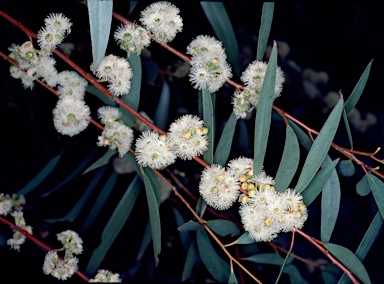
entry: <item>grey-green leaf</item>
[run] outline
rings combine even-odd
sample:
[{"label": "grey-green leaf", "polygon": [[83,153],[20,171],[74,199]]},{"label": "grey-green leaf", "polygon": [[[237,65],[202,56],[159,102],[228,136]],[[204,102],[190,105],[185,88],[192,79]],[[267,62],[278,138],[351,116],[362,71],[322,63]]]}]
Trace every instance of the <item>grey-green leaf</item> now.
[{"label": "grey-green leaf", "polygon": [[94,95],[102,101],[107,105],[111,106],[116,107],[118,104],[110,98],[108,97],[98,89],[94,86],[93,85],[89,85],[86,87],[86,91]]},{"label": "grey-green leaf", "polygon": [[299,163],[300,155],[300,150],[298,140],[296,135],[292,128],[287,124],[286,131],[286,135],[284,148],[283,153],[276,176],[275,181],[276,179],[275,187],[278,192],[282,192],[287,189],[293,178],[296,172]]},{"label": "grey-green leaf", "polygon": [[141,236],[141,241],[138,250],[138,254],[136,258],[136,260],[137,262],[141,260],[145,253],[152,239],[151,228],[150,220],[148,219],[145,230],[144,231],[142,238]]},{"label": "grey-green leaf", "polygon": [[266,151],[271,121],[272,107],[274,96],[276,74],[277,62],[277,52],[276,43],[274,43],[272,51],[263,83],[259,102],[257,106],[257,109],[255,121],[254,146],[254,157],[253,172],[256,176],[261,172],[263,165],[265,153]]},{"label": "grey-green leaf", "polygon": [[343,100],[341,97],[339,101],[332,111],[322,128],[319,134],[312,145],[310,150],[305,161],[295,189],[296,192],[299,193],[303,191],[313,178],[318,170],[329,150],[333,139],[336,133],[339,123],[341,115],[343,108]]},{"label": "grey-green leaf", "polygon": [[261,21],[259,32],[257,48],[257,53],[256,58],[258,61],[262,61],[264,56],[272,24],[274,9],[274,3],[272,2],[264,2],[263,5]]},{"label": "grey-green leaf", "polygon": [[384,183],[378,178],[374,175],[373,174],[369,174],[367,177],[370,186],[376,203],[382,216],[383,218],[384,216]]},{"label": "grey-green leaf", "polygon": [[190,231],[194,231],[202,228],[201,224],[197,222],[190,220],[177,228],[178,231],[183,232]]},{"label": "grey-green leaf", "polygon": [[306,133],[297,125],[292,121],[288,119],[288,122],[296,134],[298,139],[303,147],[308,151],[309,151],[313,143],[312,141]]},{"label": "grey-green leaf", "polygon": [[249,234],[250,233],[246,232],[244,233],[236,240],[236,244],[250,244],[255,242],[255,240],[250,238],[249,239]]},{"label": "grey-green leaf", "polygon": [[234,113],[232,112],[229,118],[226,123],[222,133],[218,144],[216,148],[215,153],[213,160],[213,163],[223,165],[223,167],[226,163],[228,159],[231,149],[234,133],[236,128],[237,120],[237,119]]},{"label": "grey-green leaf", "polygon": [[93,69],[96,70],[99,66],[105,54],[109,38],[112,19],[113,1],[111,0],[102,1],[94,0],[89,0],[87,4],[88,8],[89,16],[90,30],[92,46],[93,65]]},{"label": "grey-green leaf", "polygon": [[343,120],[346,128],[347,134],[351,149],[353,149],[353,141],[351,132],[348,120],[347,114],[345,110],[345,107],[343,110]]},{"label": "grey-green leaf", "polygon": [[230,20],[223,3],[216,1],[199,1],[203,9],[205,14],[209,21],[215,33],[218,38],[223,44],[225,48],[229,63],[233,67],[234,71],[237,75],[240,75],[239,55],[238,50],[238,46],[234,31]]},{"label": "grey-green leaf", "polygon": [[202,91],[202,96],[203,114],[204,126],[208,128],[208,135],[207,133],[208,141],[208,149],[205,151],[203,156],[205,161],[210,164],[214,163],[213,162],[214,135],[215,131],[214,126],[214,113],[211,93],[205,89],[203,90]]},{"label": "grey-green leaf", "polygon": [[217,234],[224,237],[228,235],[232,237],[233,237],[240,234],[240,230],[238,226],[234,223],[232,221],[220,219],[215,219],[217,220],[210,220],[206,222],[209,228]]},{"label": "grey-green leaf", "polygon": [[228,284],[237,284],[238,282],[234,272],[232,272],[231,271],[230,276],[228,280]]},{"label": "grey-green leaf", "polygon": [[[181,243],[185,251],[185,253],[187,253],[189,246],[191,242],[191,238],[189,233],[179,232],[179,235]],[[185,223],[185,221],[179,210],[174,207],[172,207],[172,210],[174,214],[177,227],[179,228],[181,226]]]},{"label": "grey-green leaf", "polygon": [[[263,253],[259,254],[255,254],[247,257],[246,260],[248,260],[257,263],[269,264],[276,265],[283,265],[285,259],[279,255],[275,253]],[[287,261],[287,263],[291,263],[293,259],[292,257],[289,257]]]},{"label": "grey-green leaf", "polygon": [[364,174],[364,175],[361,179],[356,185],[356,191],[360,196],[364,196],[368,195],[371,191],[371,189],[370,185],[368,181],[368,178],[366,174]]},{"label": "grey-green leaf", "polygon": [[191,275],[194,266],[197,261],[198,257],[198,251],[196,238],[194,238],[191,243],[189,247],[186,259],[183,270],[182,275],[182,282],[186,281]]},{"label": "grey-green leaf", "polygon": [[132,181],[128,188],[122,197],[107,223],[104,228],[101,237],[101,242],[99,246],[94,250],[91,257],[86,269],[86,274],[93,275],[101,263],[106,254],[123,227],[131,212],[142,187],[142,183],[140,179],[136,176]]},{"label": "grey-green leaf", "polygon": [[218,281],[222,283],[228,281],[230,272],[229,274],[230,269],[228,263],[223,260],[217,253],[213,247],[205,230],[197,230],[197,243],[200,256],[203,262],[207,269],[214,278]]},{"label": "grey-green leaf", "polygon": [[362,240],[357,249],[355,254],[360,261],[363,261],[366,256],[372,245],[376,239],[379,233],[383,223],[383,218],[379,210],[376,214],[365,234]]},{"label": "grey-green leaf", "polygon": [[167,82],[165,80],[163,83],[161,92],[159,100],[154,117],[154,122],[158,127],[162,129],[166,129],[168,125],[169,112],[170,100],[170,88]]},{"label": "grey-green leaf", "polygon": [[299,271],[295,265],[291,264],[285,266],[283,272],[283,273],[287,273],[289,275],[291,283],[300,284],[306,284],[308,283],[301,275]]},{"label": "grey-green leaf", "polygon": [[355,170],[353,162],[349,159],[347,160],[343,160],[339,161],[339,162],[336,169],[337,169],[338,173],[343,176],[350,177],[348,176],[353,176],[355,172]]},{"label": "grey-green leaf", "polygon": [[359,259],[348,249],[342,246],[336,244],[330,243],[325,243],[324,246],[328,251],[332,254],[341,262],[364,283],[367,284],[367,283],[371,283],[369,276],[365,268]]},{"label": "grey-green leaf", "polygon": [[114,150],[108,149],[106,153],[90,166],[85,170],[83,174],[89,173],[88,172],[105,165],[108,164],[109,161],[111,157],[115,155],[117,152],[117,150],[115,148]]},{"label": "grey-green leaf", "polygon": [[351,94],[345,103],[344,107],[347,114],[354,108],[360,97],[366,85],[370,72],[370,71],[372,64],[372,60],[367,66],[365,69],[358,82],[353,90]]}]

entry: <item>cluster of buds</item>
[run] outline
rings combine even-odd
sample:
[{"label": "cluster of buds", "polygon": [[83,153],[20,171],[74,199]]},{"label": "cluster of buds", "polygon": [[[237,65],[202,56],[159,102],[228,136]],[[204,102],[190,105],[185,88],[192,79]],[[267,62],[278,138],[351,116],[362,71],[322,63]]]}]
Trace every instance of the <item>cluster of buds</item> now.
[{"label": "cluster of buds", "polygon": [[125,50],[128,56],[133,53],[140,55],[145,46],[146,47],[150,45],[150,38],[146,30],[140,26],[136,24],[126,23],[128,24],[120,26],[115,32],[114,37],[118,43],[121,49]]}]

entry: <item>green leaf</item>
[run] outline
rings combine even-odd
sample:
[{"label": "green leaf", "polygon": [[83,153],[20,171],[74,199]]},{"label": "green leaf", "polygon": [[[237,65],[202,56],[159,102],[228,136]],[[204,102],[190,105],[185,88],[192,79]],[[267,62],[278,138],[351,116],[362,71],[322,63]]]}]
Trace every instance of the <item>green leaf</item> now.
[{"label": "green leaf", "polygon": [[197,214],[201,217],[202,217],[207,207],[207,204],[205,200],[200,196],[197,203],[196,208],[196,210],[195,210]]},{"label": "green leaf", "polygon": [[372,60],[367,66],[356,85],[351,94],[345,103],[344,107],[347,114],[354,108],[360,97],[366,85],[370,72],[370,71],[372,64]]},{"label": "green leaf", "polygon": [[370,184],[369,184],[367,175],[364,175],[360,181],[356,184],[356,191],[360,196],[364,196],[368,195],[371,191],[371,189]]},{"label": "green leaf", "polygon": [[303,191],[313,178],[322,163],[330,148],[333,139],[336,133],[339,123],[343,107],[343,100],[341,97],[339,101],[332,111],[322,128],[319,134],[315,140],[308,154],[303,167],[296,186],[294,190],[298,193]]},{"label": "green leaf", "polygon": [[240,71],[238,46],[234,31],[230,20],[223,3],[221,2],[203,1],[199,1],[202,7],[206,16],[219,40],[223,43],[230,65],[233,67],[234,71],[237,75],[240,75]]},{"label": "green leaf", "polygon": [[118,174],[117,173],[113,171],[106,182],[105,183],[98,196],[95,202],[87,216],[80,230],[80,232],[84,232],[94,221],[102,209],[103,208],[116,184],[118,178]]},{"label": "green leaf", "polygon": [[[329,242],[330,239],[335,226],[339,211],[341,194],[340,187],[339,179],[336,170],[334,169],[322,190],[321,211],[321,223],[320,227],[321,235],[321,240],[324,242]],[[327,156],[324,161],[322,167],[332,163],[332,162],[329,156]]]},{"label": "green leaf", "polygon": [[295,265],[291,264],[285,266],[283,272],[283,273],[287,273],[289,275],[291,283],[300,284],[306,284],[308,283],[301,275],[299,271]]},{"label": "green leaf", "polygon": [[[338,278],[339,280],[341,274],[339,268],[333,264],[329,262],[324,264],[323,265],[324,269],[321,270],[321,275],[324,283],[340,283],[340,281],[338,282]],[[345,278],[349,279],[348,277]]]},{"label": "green leaf", "polygon": [[228,120],[227,121],[222,133],[218,144],[216,148],[215,154],[213,159],[213,163],[218,164],[225,166],[226,163],[228,159],[231,149],[234,133],[236,128],[237,120],[237,119],[234,113],[232,112]]},{"label": "green leaf", "polygon": [[383,182],[374,175],[372,174],[370,174],[366,177],[368,178],[368,182],[370,186],[376,203],[383,218],[384,214],[384,186]]},{"label": "green leaf", "polygon": [[40,171],[35,177],[31,180],[21,189],[17,192],[17,196],[24,195],[25,195],[37,188],[45,179],[54,169],[59,161],[63,153],[62,151],[61,153],[52,158]]},{"label": "green leaf", "polygon": [[272,24],[274,9],[274,3],[272,2],[264,2],[263,5],[261,21],[259,32],[257,48],[257,54],[256,58],[258,61],[262,61],[264,56]]},{"label": "green leaf", "polygon": [[160,223],[159,204],[157,200],[156,201],[156,196],[150,180],[147,174],[143,170],[142,172],[148,204],[151,229],[153,243],[154,255],[155,262],[157,267],[159,260],[158,256],[161,251],[161,227]]},{"label": "green leaf", "polygon": [[237,125],[238,129],[238,133],[237,146],[236,144],[237,149],[244,149],[246,150],[251,149],[251,145],[250,140],[251,142],[250,135],[248,129],[247,124],[243,119],[239,119]]},{"label": "green leaf", "polygon": [[230,268],[227,262],[224,261],[217,253],[213,247],[205,230],[197,230],[197,243],[200,256],[203,262],[207,269],[214,278],[218,281],[222,283],[228,281]]},{"label": "green leaf", "polygon": [[292,128],[287,124],[286,131],[286,135],[284,149],[283,153],[278,170],[276,174],[276,179],[275,188],[278,192],[282,192],[287,189],[293,178],[296,172],[299,163],[300,155],[300,150],[298,140],[296,135]]},{"label": "green leaf", "polygon": [[88,172],[105,165],[108,164],[109,161],[111,157],[117,153],[117,152],[116,148],[115,150],[108,149],[106,153],[100,158],[85,170],[83,174],[89,173]]},{"label": "green leaf", "polygon": [[214,220],[210,220],[206,222],[209,228],[217,234],[223,237],[229,235],[233,237],[240,234],[240,229],[236,225],[236,224],[231,221],[227,220],[218,219]]},{"label": "green leaf", "polygon": [[266,150],[270,127],[271,121],[272,106],[274,98],[275,81],[276,77],[277,59],[277,53],[276,42],[274,44],[263,83],[259,102],[257,106],[257,109],[255,121],[254,146],[254,158],[253,171],[254,175],[258,175],[261,171],[263,166],[264,158]]},{"label": "green leaf", "polygon": [[349,159],[347,160],[343,160],[339,161],[339,162],[336,168],[339,174],[343,176],[350,177],[348,176],[353,176],[355,172],[355,170],[353,162]]},{"label": "green leaf", "polygon": [[186,259],[183,270],[182,275],[182,282],[185,282],[191,276],[192,272],[194,266],[197,261],[198,257],[198,250],[197,245],[196,238],[194,238],[191,243],[189,247]]},{"label": "green leaf", "polygon": [[228,280],[228,284],[237,284],[238,282],[237,280],[234,272],[232,272],[231,271],[230,276]]},{"label": "green leaf", "polygon": [[142,183],[138,176],[135,176],[128,188],[122,197],[107,223],[104,228],[101,237],[101,243],[93,252],[89,262],[85,271],[86,275],[94,275],[97,269],[103,260],[106,254],[126,222],[135,204],[142,187]]},{"label": "green leaf", "polygon": [[[246,260],[251,261],[257,263],[269,264],[276,265],[283,265],[285,259],[279,255],[275,253],[263,253],[259,254],[255,254],[245,258]],[[291,257],[289,257],[287,261],[287,263],[288,263],[292,262],[293,258]]]},{"label": "green leaf", "polygon": [[160,206],[161,200],[160,187],[156,174],[151,168],[145,167],[144,170],[151,183],[156,199],[158,206]]},{"label": "green leaf", "polygon": [[336,166],[338,162],[338,158],[330,163],[325,167],[321,169],[318,173],[312,180],[306,188],[301,192],[303,199],[304,205],[308,206],[313,202],[320,193],[324,187]]},{"label": "green leaf", "polygon": [[254,239],[249,238],[249,234],[248,232],[244,232],[246,233],[242,233],[244,234],[242,235],[236,240],[236,244],[250,244],[256,242]]},{"label": "green leaf", "polygon": [[[141,63],[140,56],[134,53],[130,55],[127,59],[133,72],[133,76],[131,80],[131,87],[128,93],[121,97],[122,101],[129,105],[132,109],[137,110],[139,105],[140,99],[140,94],[142,74],[142,68]],[[123,107],[119,106],[120,111],[122,115],[121,119],[127,127],[132,127],[135,119],[135,116]]]},{"label": "green leaf", "polygon": [[210,164],[214,163],[213,162],[214,135],[215,131],[214,126],[214,113],[213,108],[212,97],[211,93],[207,92],[209,91],[205,89],[202,92],[203,110],[203,114],[204,126],[208,128],[208,135],[207,133],[208,141],[208,149],[205,151],[203,156],[205,161]]},{"label": "green leaf", "polygon": [[90,30],[92,46],[93,66],[93,70],[96,70],[99,66],[101,62],[104,57],[108,42],[109,38],[112,19],[113,1],[100,1],[92,0],[87,2],[89,16]]},{"label": "green leaf", "polygon": [[142,236],[140,244],[138,250],[138,254],[136,258],[137,263],[138,262],[141,260],[145,253],[152,239],[151,228],[150,220],[148,218],[147,222],[143,236]]},{"label": "green leaf", "polygon": [[86,91],[94,95],[106,104],[106,105],[114,107],[116,107],[119,105],[114,101],[112,100],[103,93],[98,89],[94,86],[93,85],[89,85],[86,87]]},{"label": "green leaf", "polygon": [[363,261],[366,256],[372,245],[376,239],[379,233],[383,223],[383,218],[379,210],[376,214],[365,234],[355,253],[356,257],[361,261]]},{"label": "green leaf", "polygon": [[365,268],[359,259],[348,249],[339,245],[338,245],[331,243],[325,243],[324,246],[328,251],[332,254],[341,262],[364,283],[371,283],[369,276]]},{"label": "green leaf", "polygon": [[154,122],[158,127],[162,129],[166,129],[168,125],[169,114],[170,98],[170,88],[167,82],[165,81],[164,80],[162,87],[162,89],[159,100],[154,117]]},{"label": "green leaf", "polygon": [[140,167],[137,162],[134,154],[130,152],[126,152],[128,153],[124,156],[134,168],[137,173],[142,180],[143,180],[143,179]]},{"label": "green leaf", "polygon": [[308,151],[309,151],[313,143],[309,136],[298,126],[292,121],[288,119],[288,122],[296,134],[298,139],[303,147]]},{"label": "green leaf", "polygon": [[345,110],[345,107],[343,110],[343,118],[347,133],[348,138],[350,145],[351,149],[353,149],[353,143],[352,136],[348,120],[347,114]]},{"label": "green leaf", "polygon": [[[190,234],[189,233],[179,232],[179,234],[180,240],[186,254],[188,251],[188,249],[191,242]],[[178,228],[184,224],[185,222],[185,221],[179,210],[174,207],[172,207],[172,210],[174,214],[176,222],[176,224]]]},{"label": "green leaf", "polygon": [[202,228],[202,225],[200,223],[190,220],[177,228],[177,230],[181,232],[194,231]]}]

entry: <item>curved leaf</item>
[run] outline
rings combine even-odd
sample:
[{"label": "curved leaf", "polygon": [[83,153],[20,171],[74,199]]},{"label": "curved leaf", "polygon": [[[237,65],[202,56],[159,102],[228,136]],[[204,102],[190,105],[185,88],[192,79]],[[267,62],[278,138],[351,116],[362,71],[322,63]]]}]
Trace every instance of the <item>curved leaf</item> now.
[{"label": "curved leaf", "polygon": [[355,172],[355,170],[353,162],[349,159],[347,160],[343,160],[339,161],[339,162],[336,168],[339,174],[343,176],[350,177],[348,176],[353,176]]},{"label": "curved leaf", "polygon": [[154,117],[154,121],[155,125],[156,125],[162,129],[166,129],[168,124],[169,113],[170,99],[170,88],[167,82],[165,80],[163,83],[161,92],[159,100]]},{"label": "curved leaf", "polygon": [[236,236],[236,235],[240,234],[240,229],[236,225],[236,224],[231,221],[227,220],[217,219],[215,220],[210,220],[206,222],[209,228],[217,234],[224,237],[225,236],[229,235],[232,237]]},{"label": "curved leaf", "polygon": [[271,122],[272,104],[273,104],[277,63],[277,51],[276,44],[274,41],[272,52],[263,83],[259,102],[257,108],[255,122],[254,145],[254,158],[253,171],[254,175],[258,175],[261,171],[263,166],[264,158],[266,150],[270,127]]},{"label": "curved leaf", "polygon": [[[185,253],[187,253],[189,246],[191,242],[191,238],[189,233],[186,233],[180,232],[179,235],[181,243],[184,249]],[[172,207],[172,210],[174,214],[176,222],[176,224],[178,228],[184,224],[185,222],[183,217],[179,211],[179,210],[174,207]]]},{"label": "curved leaf", "polygon": [[371,188],[368,181],[367,175],[364,174],[364,175],[360,181],[356,184],[356,191],[360,196],[364,196],[368,195],[371,191]]},{"label": "curved leaf", "polygon": [[92,0],[87,2],[89,16],[90,30],[92,46],[93,66],[93,70],[96,70],[99,66],[105,54],[109,38],[112,19],[113,1],[109,0],[105,1],[100,1]]},{"label": "curved leaf", "polygon": [[186,281],[191,275],[192,273],[193,268],[197,260],[198,256],[198,250],[197,245],[196,238],[194,238],[191,243],[189,247],[186,259],[183,270],[182,275],[182,282]]},{"label": "curved leaf", "polygon": [[300,150],[297,137],[295,133],[291,127],[287,124],[286,131],[286,135],[284,148],[283,153],[278,170],[276,174],[276,178],[275,189],[280,192],[282,192],[287,189],[295,174],[299,163],[300,155]]},{"label": "curved leaf", "polygon": [[25,195],[37,188],[45,179],[54,169],[59,161],[63,153],[62,151],[61,153],[52,158],[40,171],[35,177],[31,180],[21,189],[17,192],[17,195]]},{"label": "curved leaf", "polygon": [[233,68],[236,74],[239,75],[240,71],[238,46],[235,34],[232,25],[225,8],[222,2],[210,1],[199,1],[203,9],[205,14],[209,21],[215,33],[218,38],[223,44],[225,48],[229,63]]},{"label": "curved leaf", "polygon": [[[139,105],[140,99],[141,82],[142,76],[142,69],[140,56],[134,53],[129,56],[127,60],[132,68],[133,76],[131,80],[131,86],[129,92],[121,97],[121,100],[130,106],[132,109],[137,110]],[[120,111],[122,115],[121,118],[125,125],[132,127],[135,119],[135,116],[127,110],[121,106],[119,106]]]},{"label": "curved leaf", "polygon": [[129,216],[136,202],[138,196],[142,187],[142,183],[138,176],[135,176],[124,194],[118,204],[104,228],[101,237],[101,242],[99,246],[94,250],[91,257],[86,269],[86,274],[93,276],[114,241],[120,232]]},{"label": "curved leaf", "polygon": [[205,161],[210,164],[214,163],[213,162],[214,135],[215,131],[214,126],[214,112],[213,108],[212,95],[206,89],[202,89],[202,98],[203,114],[204,126],[208,128],[208,135],[207,133],[208,141],[208,149],[204,152],[203,156]]},{"label": "curved leaf", "polygon": [[309,151],[313,143],[309,136],[297,125],[292,121],[288,119],[288,122],[296,134],[298,139],[303,147],[308,151]]},{"label": "curved leaf", "polygon": [[194,231],[202,228],[202,225],[200,223],[190,220],[177,228],[177,230],[181,232]]},{"label": "curved leaf", "polygon": [[312,180],[328,152],[333,139],[336,133],[339,123],[341,115],[343,108],[343,100],[341,97],[339,101],[332,111],[322,128],[319,134],[313,143],[311,148],[308,154],[303,167],[296,186],[294,190],[298,193],[302,192],[310,182]]},{"label": "curved leaf", "polygon": [[141,239],[140,245],[138,249],[138,254],[136,258],[136,260],[137,262],[141,260],[145,253],[152,239],[151,229],[150,220],[148,219],[146,227],[143,235]]},{"label": "curved leaf", "polygon": [[213,160],[213,163],[223,165],[223,167],[226,163],[228,159],[231,149],[234,133],[236,128],[237,120],[237,119],[234,113],[232,112],[229,118],[226,123],[222,133],[218,144],[216,148],[215,153]]},{"label": "curved leaf", "polygon": [[86,87],[86,91],[94,95],[102,101],[107,105],[115,107],[118,105],[116,102],[107,97],[107,96],[94,86],[93,85],[89,85]]},{"label": "curved leaf", "polygon": [[374,175],[373,174],[369,174],[367,177],[368,178],[368,182],[372,191],[373,195],[374,198],[377,205],[382,216],[383,218],[384,214],[384,183]]},{"label": "curved leaf", "polygon": [[285,266],[283,272],[283,273],[287,273],[289,276],[291,283],[300,284],[306,284],[308,283],[301,275],[299,271],[295,265],[291,264]]},{"label": "curved leaf", "polygon": [[372,60],[367,66],[364,71],[359,80],[348,99],[347,100],[344,106],[346,113],[349,113],[354,107],[358,101],[364,89],[367,82],[372,64]]},{"label": "curved leaf", "polygon": [[274,9],[274,3],[272,2],[264,2],[263,5],[261,21],[259,32],[257,48],[257,54],[256,58],[258,61],[262,61],[264,56],[272,24]]},{"label": "curved leaf", "polygon": [[332,254],[341,262],[353,273],[364,283],[371,283],[369,276],[365,268],[359,259],[348,249],[339,245],[338,245],[331,243],[325,243],[324,246],[328,251]]},{"label": "curved leaf", "polygon": [[[201,217],[202,217],[205,212],[206,208],[207,208],[207,204],[205,200],[200,196],[197,203],[196,208],[196,210],[195,210],[197,214]],[[194,219],[196,219],[195,217]]]},{"label": "curved leaf", "polygon": [[200,256],[203,262],[207,269],[214,278],[218,281],[222,283],[228,281],[230,272],[230,268],[227,262],[224,261],[217,253],[213,247],[205,230],[197,230],[197,243]]},{"label": "curved leaf", "polygon": [[157,267],[159,260],[158,256],[161,251],[161,231],[160,218],[158,202],[156,199],[156,196],[150,180],[147,174],[142,170],[143,179],[146,193],[150,220],[153,245],[155,262]]},{"label": "curved leaf", "polygon": [[383,223],[383,218],[379,211],[377,212],[375,216],[365,234],[355,253],[356,257],[361,261],[363,261],[366,256],[372,245],[376,239],[379,233]]},{"label": "curved leaf", "polygon": [[345,107],[343,110],[343,120],[346,128],[347,134],[351,149],[353,149],[353,143],[352,136],[348,120],[347,114],[345,110]]},{"label": "curved leaf", "polygon": [[236,240],[236,244],[250,244],[256,242],[254,239],[249,238],[249,234],[248,232],[244,232],[246,233],[242,233],[244,234],[242,235]]},{"label": "curved leaf", "polygon": [[83,175],[94,169],[98,168],[107,164],[108,164],[109,161],[111,157],[117,153],[117,152],[116,148],[115,150],[108,149],[106,153],[100,158],[90,166],[84,171]]},{"label": "curved leaf", "polygon": [[[246,260],[248,260],[257,263],[269,264],[276,265],[283,265],[285,259],[279,255],[275,253],[263,253],[259,254],[255,254],[247,257]],[[291,263],[293,260],[292,256],[291,258],[290,256],[287,261],[287,263]]]}]

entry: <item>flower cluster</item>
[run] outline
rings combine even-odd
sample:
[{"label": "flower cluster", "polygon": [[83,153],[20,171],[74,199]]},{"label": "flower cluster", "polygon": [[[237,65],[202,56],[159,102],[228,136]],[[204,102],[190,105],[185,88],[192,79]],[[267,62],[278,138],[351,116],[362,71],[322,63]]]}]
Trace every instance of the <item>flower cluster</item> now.
[{"label": "flower cluster", "polygon": [[[245,118],[247,114],[253,110],[257,105],[259,101],[264,80],[268,65],[267,63],[255,60],[251,63],[248,66],[241,76],[241,79],[246,86],[241,92],[235,92],[232,100],[233,108],[235,114],[237,118]],[[275,83],[274,98],[280,96],[282,89],[282,85],[285,81],[283,73],[280,67],[277,65]]]},{"label": "flower cluster", "polygon": [[189,75],[191,81],[196,89],[207,89],[211,93],[216,91],[221,87],[222,87],[226,80],[232,77],[231,68],[227,62],[227,57],[223,48],[221,42],[209,36],[200,35],[187,46],[187,53],[192,56],[191,63],[190,61],[191,67]]},{"label": "flower cluster", "polygon": [[140,26],[136,24],[126,23],[128,24],[118,27],[114,34],[114,38],[119,44],[121,49],[125,50],[127,52],[128,56],[133,53],[140,54],[144,47],[149,46],[150,42],[150,38],[146,30]]},{"label": "flower cluster", "polygon": [[121,114],[118,108],[109,106],[104,106],[98,109],[98,115],[102,122],[105,126],[101,136],[98,137],[97,146],[107,146],[113,150],[117,148],[119,153],[119,156],[122,157],[128,152],[131,146],[133,139],[133,130],[118,119],[121,115]]},{"label": "flower cluster", "polygon": [[101,62],[99,66],[96,70],[93,70],[93,65],[91,65],[91,69],[96,75],[100,80],[106,80],[109,82],[108,89],[112,94],[116,96],[120,96],[129,92],[131,85],[131,81],[133,74],[132,70],[127,60],[111,54],[104,57]]},{"label": "flower cluster", "polygon": [[182,19],[179,15],[179,9],[171,3],[163,1],[153,3],[147,7],[141,12],[141,16],[140,21],[147,30],[151,32],[156,39],[161,42],[167,43],[174,39],[177,33],[178,32],[182,31],[183,24]]},{"label": "flower cluster", "polygon": [[119,283],[121,282],[120,275],[116,273],[113,273],[107,270],[99,269],[95,277],[89,280],[89,282],[94,283],[98,282],[109,283]]},{"label": "flower cluster", "polygon": [[302,200],[302,196],[291,189],[287,189],[283,192],[276,192],[273,185],[275,183],[272,177],[268,176],[263,170],[260,174],[252,178],[245,178],[242,184],[242,188],[247,190],[247,194],[242,195],[240,198],[242,204],[239,211],[244,228],[249,233],[249,237],[254,239],[259,242],[262,241],[270,241],[276,237],[279,232],[289,232],[296,228],[302,228],[308,216],[306,207]]}]

